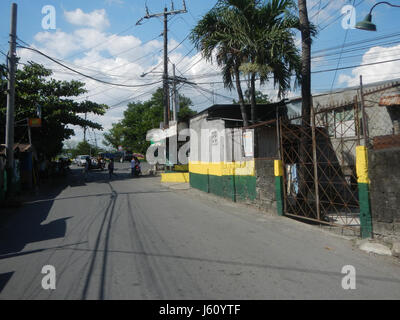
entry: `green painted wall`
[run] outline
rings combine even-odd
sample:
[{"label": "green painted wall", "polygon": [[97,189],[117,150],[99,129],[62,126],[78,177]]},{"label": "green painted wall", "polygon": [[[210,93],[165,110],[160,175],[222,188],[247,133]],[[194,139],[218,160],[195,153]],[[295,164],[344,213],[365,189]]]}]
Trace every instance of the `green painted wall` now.
[{"label": "green painted wall", "polygon": [[235,176],[236,198],[241,201],[250,200],[255,200],[257,196],[256,189],[256,177],[254,176]]},{"label": "green painted wall", "polygon": [[283,205],[283,177],[281,176],[275,176],[275,184],[276,192],[277,208],[278,214],[279,216],[283,216],[284,212]]},{"label": "green painted wall", "polygon": [[202,191],[207,192],[235,201],[256,200],[256,176],[235,176],[229,175],[225,176],[205,175],[193,173],[190,173],[190,183],[191,187],[196,188]]},{"label": "green painted wall", "polygon": [[372,223],[370,203],[369,194],[369,184],[365,183],[358,183],[359,198],[360,208],[360,217],[361,233],[361,237],[364,238],[371,238],[372,236]]},{"label": "green painted wall", "polygon": [[198,189],[204,192],[209,192],[209,179],[208,175],[204,175],[192,173],[190,173],[190,183],[191,187]]}]

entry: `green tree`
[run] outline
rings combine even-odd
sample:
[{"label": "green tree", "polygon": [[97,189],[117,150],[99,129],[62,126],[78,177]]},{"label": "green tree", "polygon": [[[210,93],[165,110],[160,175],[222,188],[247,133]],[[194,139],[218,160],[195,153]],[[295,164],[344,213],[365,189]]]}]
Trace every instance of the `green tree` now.
[{"label": "green tree", "polygon": [[[270,101],[268,94],[264,94],[260,91],[256,90],[255,95],[255,100],[257,104],[267,104],[271,103],[271,99]],[[251,102],[251,93],[249,89],[248,88],[245,92],[244,96],[245,96],[244,102],[247,104],[250,104]],[[238,103],[234,98],[233,102],[234,104],[238,104]]]},{"label": "green tree", "polygon": [[[124,118],[119,122],[113,125],[112,129],[104,135],[104,144],[116,148],[121,145],[127,150],[140,153],[145,154],[150,144],[146,139],[147,132],[152,129],[159,128],[160,124],[163,120],[163,89],[159,87],[150,99],[144,102],[133,102],[128,104],[128,108],[124,113]],[[192,101],[188,98],[180,94],[179,99],[180,110],[178,115],[179,121],[188,121],[196,112],[191,109]]]},{"label": "green tree", "polygon": [[108,132],[103,135],[104,139],[103,143],[106,145],[111,147],[115,149],[118,149],[118,147],[123,145],[124,143],[125,132],[124,127],[121,122],[120,122],[113,124],[113,125],[109,132]]},{"label": "green tree", "polygon": [[218,1],[216,5],[202,18],[191,32],[190,38],[197,50],[201,51],[203,57],[207,60],[212,62],[215,59],[218,66],[222,67],[222,74],[225,87],[231,89],[234,87],[233,82],[235,79],[241,112],[243,120],[244,126],[248,126],[248,120],[245,107],[243,93],[240,80],[240,66],[245,57],[241,49],[241,44],[235,36],[235,28],[234,23],[236,14],[234,9],[228,6],[222,1]]},{"label": "green tree", "polygon": [[[62,151],[63,141],[71,138],[74,134],[74,130],[68,126],[70,125],[93,128],[101,131],[103,127],[99,124],[85,119],[79,114],[89,113],[100,115],[104,115],[108,107],[103,104],[99,104],[89,101],[77,102],[73,99],[87,92],[84,88],[84,83],[76,81],[59,81],[51,78],[52,71],[39,64],[30,62],[21,69],[17,70],[16,80],[15,119],[16,123],[15,132],[15,142],[27,142],[27,127],[17,125],[26,124],[25,119],[37,117],[37,106],[41,106],[42,120],[42,127],[38,128],[32,128],[32,143],[36,148],[39,154],[43,154],[48,158],[54,157]],[[4,142],[5,132],[6,104],[6,94],[3,90],[0,94],[0,137]],[[0,80],[0,87],[5,86],[5,80]]]},{"label": "green tree", "polygon": [[255,106],[257,102],[255,86],[257,75],[262,85],[271,78],[278,89],[278,96],[283,96],[290,88],[292,75],[295,74],[298,78],[300,67],[300,60],[298,51],[295,45],[294,29],[299,28],[299,19],[292,13],[296,7],[292,0],[272,0],[268,1],[258,0],[219,0],[214,8],[210,10],[192,31],[191,39],[207,60],[211,60],[215,52],[217,62],[223,69],[223,78],[226,87],[233,88],[232,75],[234,75],[244,122],[244,126],[247,126],[247,118],[244,107],[245,99],[240,86],[240,75],[248,75],[250,79],[250,86],[251,120],[256,121]]},{"label": "green tree", "polygon": [[77,157],[79,155],[86,155],[97,156],[99,152],[100,153],[104,151],[103,150],[90,143],[86,141],[82,141],[78,143],[75,148],[71,150],[71,151],[73,158]]}]

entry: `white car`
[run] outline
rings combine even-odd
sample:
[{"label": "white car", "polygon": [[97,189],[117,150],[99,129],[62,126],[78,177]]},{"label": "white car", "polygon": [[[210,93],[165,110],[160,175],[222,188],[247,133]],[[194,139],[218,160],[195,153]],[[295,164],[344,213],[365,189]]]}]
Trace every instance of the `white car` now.
[{"label": "white car", "polygon": [[76,159],[76,164],[79,166],[83,166],[81,167],[85,166],[86,162],[86,158],[90,156],[87,155],[79,155]]}]

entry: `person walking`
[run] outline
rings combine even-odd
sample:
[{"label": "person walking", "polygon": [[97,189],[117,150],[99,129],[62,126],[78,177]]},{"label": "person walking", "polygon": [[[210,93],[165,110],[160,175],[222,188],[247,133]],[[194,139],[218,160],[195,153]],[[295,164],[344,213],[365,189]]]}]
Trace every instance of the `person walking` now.
[{"label": "person walking", "polygon": [[132,174],[133,177],[137,177],[139,176],[141,172],[140,163],[139,159],[135,156],[134,156],[131,162]]},{"label": "person walking", "polygon": [[90,159],[88,156],[86,159],[84,170],[84,180],[87,181],[90,168]]},{"label": "person walking", "polygon": [[134,177],[135,175],[135,173],[136,161],[134,157],[132,157],[131,164],[131,177]]},{"label": "person walking", "polygon": [[112,177],[112,175],[116,175],[114,173],[114,159],[110,159],[110,161],[108,165],[109,177],[110,181]]}]

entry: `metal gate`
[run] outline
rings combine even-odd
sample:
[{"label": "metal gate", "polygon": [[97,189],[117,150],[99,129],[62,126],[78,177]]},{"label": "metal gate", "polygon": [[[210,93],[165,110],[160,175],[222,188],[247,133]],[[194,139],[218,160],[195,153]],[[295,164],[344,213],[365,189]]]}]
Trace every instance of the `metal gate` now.
[{"label": "metal gate", "polygon": [[358,188],[355,164],[355,150],[361,139],[360,116],[357,100],[352,104],[346,104],[339,106],[328,106],[311,111],[311,123],[306,122],[303,118],[299,117],[288,120],[280,119],[280,149],[281,157],[284,167],[284,211],[286,215],[342,227],[359,228],[360,224],[359,214],[360,210],[358,196]]}]

